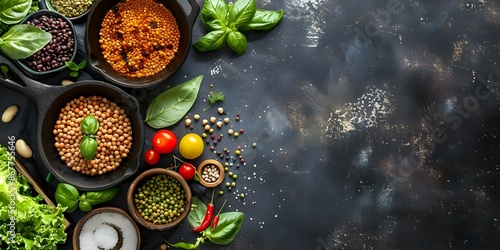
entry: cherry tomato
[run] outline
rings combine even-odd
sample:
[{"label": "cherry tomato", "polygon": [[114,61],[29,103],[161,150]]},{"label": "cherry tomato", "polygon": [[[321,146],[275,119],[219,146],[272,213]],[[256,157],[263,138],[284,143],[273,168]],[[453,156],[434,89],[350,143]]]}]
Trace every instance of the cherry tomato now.
[{"label": "cherry tomato", "polygon": [[188,163],[184,163],[179,166],[178,172],[185,180],[189,180],[193,178],[194,177],[196,173],[196,169],[192,164]]},{"label": "cherry tomato", "polygon": [[184,158],[189,159],[194,159],[198,157],[203,153],[204,147],[204,143],[202,138],[198,135],[194,133],[189,133],[185,135],[184,135],[180,141],[179,144],[179,152]]},{"label": "cherry tomato", "polygon": [[153,149],[159,153],[162,154],[168,154],[172,152],[175,148],[177,145],[177,138],[173,132],[169,130],[163,129],[156,132],[153,137],[152,140]]},{"label": "cherry tomato", "polygon": [[149,165],[154,165],[159,162],[160,158],[160,153],[159,153],[153,149],[149,149],[145,152],[144,157],[145,162]]}]

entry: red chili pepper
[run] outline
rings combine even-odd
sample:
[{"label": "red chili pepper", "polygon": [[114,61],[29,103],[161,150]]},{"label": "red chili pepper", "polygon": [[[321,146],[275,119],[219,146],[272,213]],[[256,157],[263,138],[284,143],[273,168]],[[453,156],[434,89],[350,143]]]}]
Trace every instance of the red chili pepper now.
[{"label": "red chili pepper", "polygon": [[219,219],[219,215],[221,212],[224,206],[227,201],[228,200],[225,200],[222,206],[217,214],[214,218],[213,222],[212,223],[212,229],[213,231],[216,227],[218,223]]},{"label": "red chili pepper", "polygon": [[204,230],[209,226],[212,219],[213,211],[214,208],[213,203],[214,192],[213,191],[211,201],[207,206],[207,210],[204,218],[200,225],[191,229],[196,232],[200,232]]}]

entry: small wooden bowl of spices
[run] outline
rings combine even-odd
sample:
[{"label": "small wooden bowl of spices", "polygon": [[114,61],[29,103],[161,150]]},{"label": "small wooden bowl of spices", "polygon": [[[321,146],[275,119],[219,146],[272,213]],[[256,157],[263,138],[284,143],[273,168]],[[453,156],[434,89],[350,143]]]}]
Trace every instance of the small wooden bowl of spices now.
[{"label": "small wooden bowl of spices", "polygon": [[70,0],[44,0],[47,9],[58,12],[66,17],[72,21],[76,21],[81,19],[87,15],[91,11],[91,7],[95,0],[76,0],[78,1]]},{"label": "small wooden bowl of spices", "polygon": [[215,187],[217,186],[223,181],[225,172],[224,168],[221,163],[216,160],[212,159],[207,159],[200,164],[197,169],[197,173],[199,178],[200,185],[201,184],[206,187]]}]

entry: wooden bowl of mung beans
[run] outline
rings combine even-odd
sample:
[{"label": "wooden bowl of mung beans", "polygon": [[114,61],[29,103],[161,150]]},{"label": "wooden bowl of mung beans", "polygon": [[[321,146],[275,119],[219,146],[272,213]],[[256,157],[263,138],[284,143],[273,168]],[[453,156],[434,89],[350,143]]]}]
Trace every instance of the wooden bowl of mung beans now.
[{"label": "wooden bowl of mung beans", "polygon": [[192,194],[189,186],[182,176],[175,171],[162,168],[152,168],[142,173],[133,181],[128,190],[127,197],[127,204],[129,212],[136,222],[148,229],[162,231],[170,229],[181,223],[187,216],[190,210]]}]

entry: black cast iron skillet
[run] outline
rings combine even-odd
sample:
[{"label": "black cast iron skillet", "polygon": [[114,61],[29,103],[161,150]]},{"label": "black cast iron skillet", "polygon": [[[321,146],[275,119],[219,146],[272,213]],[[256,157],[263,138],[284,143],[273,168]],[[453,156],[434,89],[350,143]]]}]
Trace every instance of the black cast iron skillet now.
[{"label": "black cast iron skillet", "polygon": [[[66,86],[61,85],[57,86],[47,85],[34,80],[22,74],[20,70],[11,62],[4,57],[0,55],[0,65],[6,65],[19,76],[24,86],[11,80],[5,80],[6,87],[25,94],[34,102],[38,115],[38,119],[37,144],[33,151],[38,154],[44,164],[48,169],[59,181],[71,184],[83,191],[89,191],[100,190],[117,185],[119,183],[136,172],[140,166],[144,137],[144,128],[137,100],[120,89],[107,83],[94,80],[88,80],[82,81]],[[127,158],[123,159],[119,168],[113,171],[100,176],[88,176],[71,170],[66,165],[59,157],[58,153],[54,145],[55,141],[53,131],[57,119],[61,108],[65,106],[67,102],[82,95],[85,96],[96,95],[105,97],[109,100],[113,101],[125,110],[127,115],[131,121],[133,137],[132,146]]]},{"label": "black cast iron skillet", "polygon": [[105,15],[119,0],[105,0],[93,4],[92,8],[87,20],[86,27],[86,44],[87,58],[90,68],[103,76],[107,80],[120,86],[131,88],[140,88],[152,86],[161,82],[167,79],[175,73],[181,66],[184,62],[187,56],[191,46],[192,34],[192,28],[199,12],[200,8],[196,0],[187,0],[192,9],[187,16],[181,5],[175,0],[156,0],[171,11],[175,18],[179,27],[180,35],[179,47],[174,58],[164,70],[152,76],[136,79],[130,78],[117,73],[106,61],[103,57],[99,42],[101,25]]}]

